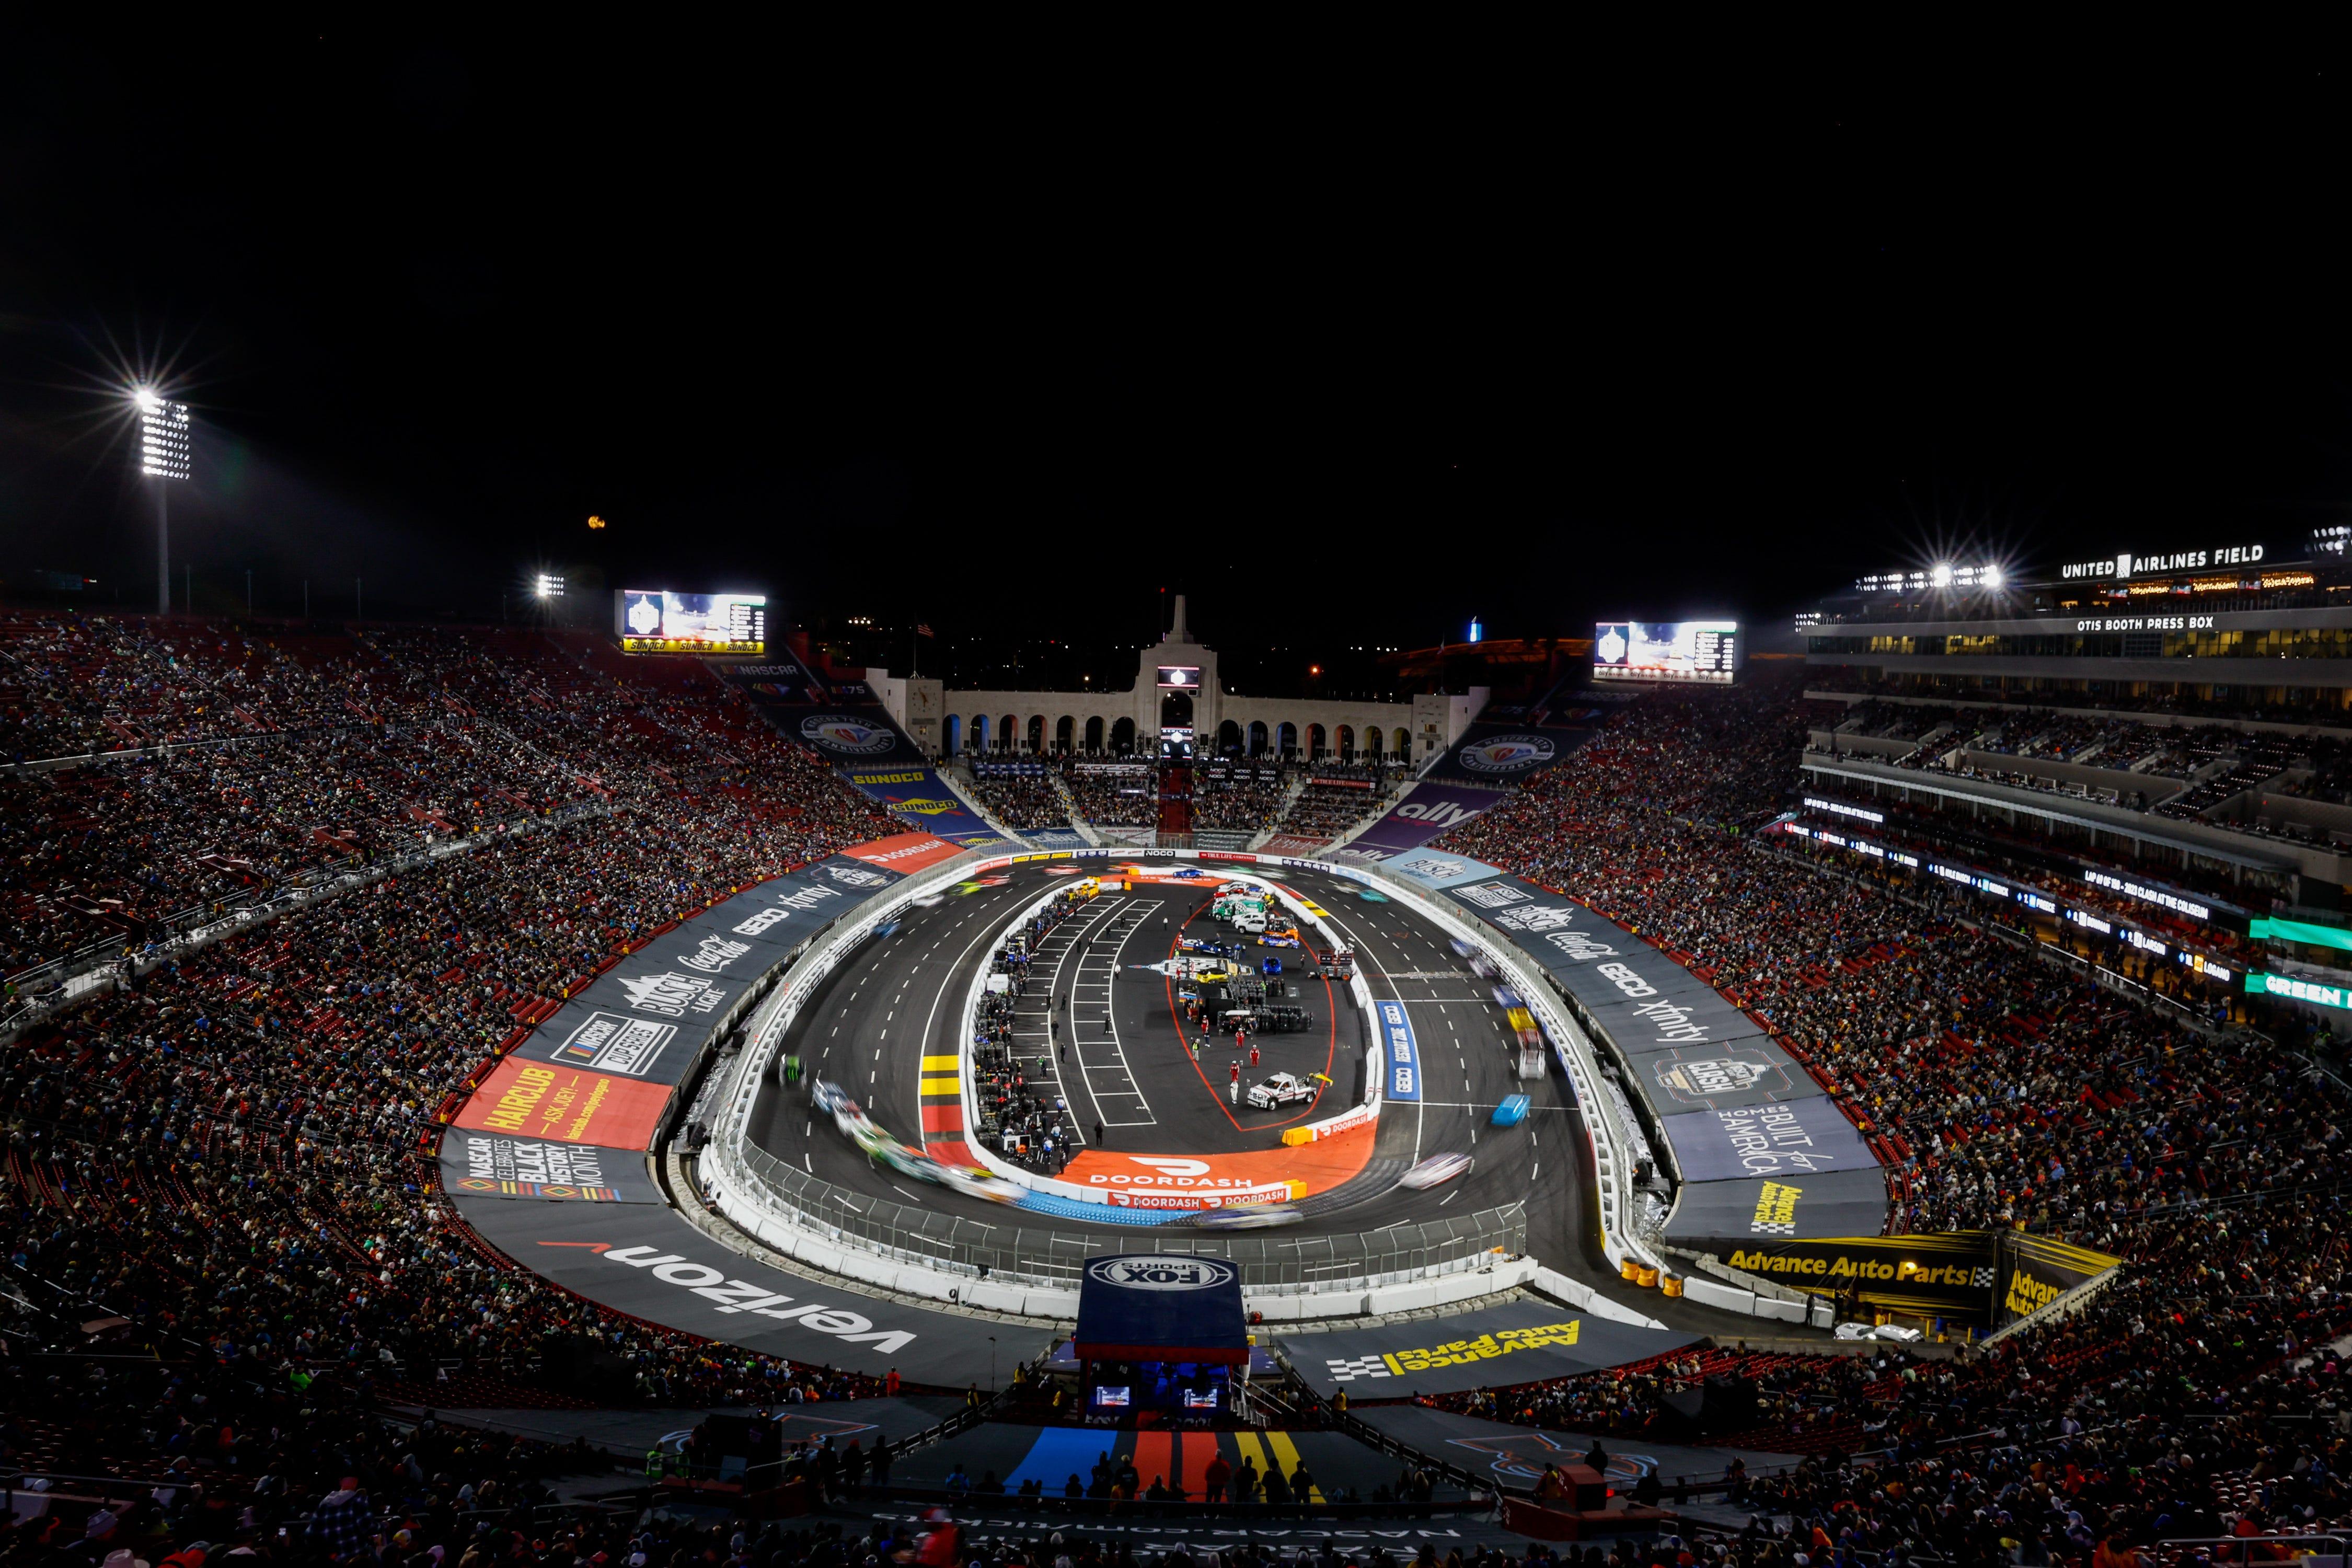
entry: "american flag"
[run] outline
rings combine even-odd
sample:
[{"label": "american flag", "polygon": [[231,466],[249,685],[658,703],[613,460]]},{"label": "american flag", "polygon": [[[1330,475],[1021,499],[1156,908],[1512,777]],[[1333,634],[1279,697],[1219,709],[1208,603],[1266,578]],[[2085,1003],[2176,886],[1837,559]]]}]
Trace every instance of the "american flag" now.
[{"label": "american flag", "polygon": [[927,623],[919,623],[915,628],[916,635],[925,637],[935,637],[935,634]]}]

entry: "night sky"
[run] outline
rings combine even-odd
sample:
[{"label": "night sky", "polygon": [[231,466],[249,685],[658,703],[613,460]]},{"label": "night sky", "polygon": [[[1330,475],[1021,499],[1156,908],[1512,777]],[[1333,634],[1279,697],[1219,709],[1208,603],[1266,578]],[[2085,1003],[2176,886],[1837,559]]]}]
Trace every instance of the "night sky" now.
[{"label": "night sky", "polygon": [[[2088,550],[2295,541],[2352,500],[2343,162],[2352,109],[2326,62],[2287,52],[2227,79],[1859,65],[1770,79],[1496,37],[1360,40],[1360,58],[1267,57],[1201,37],[1139,51],[1121,40],[914,40],[620,37],[603,57],[317,29],[131,41],[22,31],[0,32],[0,584],[68,570],[150,605],[152,548],[108,387],[118,355],[172,359],[204,424],[197,479],[177,495],[175,539],[204,606],[239,602],[251,568],[261,610],[348,613],[351,577],[366,575],[371,611],[482,618],[535,565],[636,585],[768,589],[786,621],[863,615],[961,633],[1142,638],[1160,587],[1190,591],[1197,626],[1226,647],[1433,642],[1482,614],[1491,636],[1575,634],[1599,614],[1730,613],[1770,622],[1860,573],[1988,549],[2021,566]],[[1021,63],[970,70],[983,42]]]}]

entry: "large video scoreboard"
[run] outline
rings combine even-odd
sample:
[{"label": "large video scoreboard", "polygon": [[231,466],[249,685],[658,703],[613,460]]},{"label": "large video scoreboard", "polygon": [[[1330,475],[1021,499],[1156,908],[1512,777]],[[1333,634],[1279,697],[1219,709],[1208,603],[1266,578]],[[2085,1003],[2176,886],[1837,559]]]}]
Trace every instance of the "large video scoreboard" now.
[{"label": "large video scoreboard", "polygon": [[1650,623],[1630,622],[1598,624],[1593,651],[1595,679],[1730,684],[1738,668],[1738,626],[1733,621]]},{"label": "large video scoreboard", "polygon": [[761,656],[766,652],[764,595],[689,594],[666,591],[625,589],[614,591],[614,634],[624,652]]}]

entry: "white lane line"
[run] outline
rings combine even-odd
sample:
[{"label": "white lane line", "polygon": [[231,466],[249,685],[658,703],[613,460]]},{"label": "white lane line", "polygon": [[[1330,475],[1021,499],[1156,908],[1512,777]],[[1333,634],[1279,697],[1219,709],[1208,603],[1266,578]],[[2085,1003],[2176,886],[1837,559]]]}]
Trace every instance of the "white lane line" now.
[{"label": "white lane line", "polygon": [[[950,963],[935,994],[934,1001],[919,1040],[919,1046],[928,1045],[933,1039],[939,1008],[951,984],[956,972],[975,947],[987,939],[988,931],[984,927]],[[959,1039],[954,1052],[960,1057],[963,1054],[963,1043]],[[917,1124],[920,1120],[920,1094],[918,1089]]]}]

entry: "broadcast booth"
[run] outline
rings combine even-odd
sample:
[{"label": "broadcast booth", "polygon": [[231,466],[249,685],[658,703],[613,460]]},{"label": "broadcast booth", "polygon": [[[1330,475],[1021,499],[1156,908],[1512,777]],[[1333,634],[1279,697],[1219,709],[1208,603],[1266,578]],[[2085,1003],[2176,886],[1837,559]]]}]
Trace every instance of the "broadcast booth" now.
[{"label": "broadcast booth", "polygon": [[1246,1379],[1250,1351],[1238,1270],[1217,1258],[1163,1255],[1118,1255],[1091,1260],[1082,1276],[1072,1354],[1079,1364],[1083,1409],[1105,1425],[1151,1426],[1187,1416],[1204,1421],[1233,1411],[1237,1379]]}]

